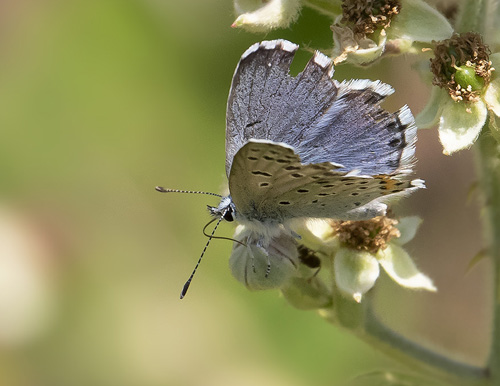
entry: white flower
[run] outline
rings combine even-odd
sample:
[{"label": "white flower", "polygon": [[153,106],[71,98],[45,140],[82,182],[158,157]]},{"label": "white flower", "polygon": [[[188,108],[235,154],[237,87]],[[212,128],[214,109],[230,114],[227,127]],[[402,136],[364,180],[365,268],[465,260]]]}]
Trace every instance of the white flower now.
[{"label": "white flower", "polygon": [[[403,287],[413,289],[421,289],[431,291],[437,291],[429,277],[420,272],[411,258],[402,246],[414,237],[421,221],[418,217],[407,217],[399,220],[396,226],[397,230],[388,228],[384,236],[388,242],[384,247],[382,238],[376,242],[381,246],[375,252],[373,244],[363,250],[352,248],[341,241],[339,249],[335,248],[331,251],[334,261],[334,274],[336,285],[343,293],[352,298],[357,302],[361,302],[363,295],[373,287],[380,274],[380,267],[397,283]],[[325,230],[325,226],[316,222],[308,224],[309,231],[319,239],[328,234]],[[349,222],[352,230],[358,223],[364,227],[372,220],[360,222]],[[377,235],[373,236],[365,227],[360,234],[365,230],[368,238],[376,239]],[[375,222],[372,229],[382,229]],[[352,233],[351,240],[358,236]],[[328,237],[342,238],[340,235],[333,236]],[[373,221],[380,221],[378,217]],[[390,226],[390,222],[384,222]]]},{"label": "white flower", "polygon": [[[419,128],[427,128],[438,124],[439,138],[443,148],[443,153],[449,155],[460,150],[469,148],[477,139],[489,116],[492,123],[492,128],[498,130],[498,125],[496,121],[500,115],[500,76],[494,69],[500,69],[500,52],[489,56],[489,60],[483,59],[489,66],[485,82],[481,77],[473,73],[460,79],[464,84],[456,82],[458,71],[475,68],[468,65],[456,66],[456,72],[452,80],[455,84],[454,89],[446,89],[444,81],[438,86],[433,87],[430,98],[426,106],[416,118],[416,123]],[[434,84],[439,83],[435,79]]]},{"label": "white flower", "polygon": [[[333,55],[335,64],[345,61],[355,64],[369,64],[385,54],[399,54],[407,52],[417,52],[413,47],[413,42],[425,43],[429,44],[433,41],[449,38],[454,30],[444,16],[422,0],[400,0],[399,5],[394,1],[386,1],[386,6],[392,14],[372,25],[371,20],[380,19],[380,15],[369,14],[375,6],[373,2],[359,1],[351,2],[352,12],[350,12],[349,6],[344,7],[344,13],[336,18],[332,27],[334,40],[334,48]],[[359,15],[366,12],[366,18],[362,19]],[[369,33],[361,32],[363,28]]]}]

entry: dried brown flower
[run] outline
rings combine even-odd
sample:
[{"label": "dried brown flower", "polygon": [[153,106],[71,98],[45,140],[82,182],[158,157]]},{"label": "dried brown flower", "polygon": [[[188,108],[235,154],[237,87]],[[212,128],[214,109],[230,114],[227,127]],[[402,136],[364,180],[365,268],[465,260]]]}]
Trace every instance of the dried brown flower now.
[{"label": "dried brown flower", "polygon": [[384,29],[388,27],[393,17],[399,13],[401,8],[401,3],[397,0],[344,0],[342,3],[343,17],[341,22],[353,25],[352,30],[359,37],[374,33],[377,29]]},{"label": "dried brown flower", "polygon": [[374,254],[380,249],[385,249],[390,240],[394,238],[400,237],[400,232],[395,226],[399,221],[385,216],[379,216],[369,220],[357,221],[334,221],[331,226],[342,244],[350,248],[362,251],[366,251]]},{"label": "dried brown flower", "polygon": [[430,59],[431,66],[431,70],[434,75],[433,84],[443,88],[447,89],[451,97],[456,101],[462,101],[473,102],[478,101],[481,91],[469,85],[460,85],[456,78],[457,69],[462,66],[473,69],[476,75],[481,78],[481,83],[486,84],[490,81],[492,69],[489,58],[490,50],[488,46],[484,44],[480,35],[474,32],[460,33],[460,35],[456,34],[449,39],[437,43],[434,49],[434,58]]}]

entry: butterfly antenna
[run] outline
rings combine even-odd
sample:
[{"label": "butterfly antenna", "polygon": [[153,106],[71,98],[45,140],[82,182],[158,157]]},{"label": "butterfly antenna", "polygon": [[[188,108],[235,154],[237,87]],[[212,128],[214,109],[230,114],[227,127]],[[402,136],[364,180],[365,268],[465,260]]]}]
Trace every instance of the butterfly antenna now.
[{"label": "butterfly antenna", "polygon": [[203,234],[207,237],[211,238],[212,239],[219,239],[228,240],[241,244],[241,245],[247,247],[245,246],[247,245],[240,241],[229,237],[217,236],[211,235],[205,232],[206,228],[212,223],[218,219],[216,218],[214,218],[205,225],[203,229]]},{"label": "butterfly antenna", "polygon": [[182,190],[165,188],[158,186],[154,188],[156,189],[155,190],[162,193],[185,193],[202,194],[216,196],[222,198],[223,196],[218,194],[209,192],[199,191]]},{"label": "butterfly antenna", "polygon": [[[188,279],[184,285],[180,295],[180,299],[183,299],[187,292],[193,278],[204,255],[211,240],[214,236],[214,233],[224,217],[224,216],[229,208],[226,208],[218,220],[213,230],[212,231],[199,259],[193,271]],[[207,227],[210,223],[214,222],[212,221],[207,224]]]}]

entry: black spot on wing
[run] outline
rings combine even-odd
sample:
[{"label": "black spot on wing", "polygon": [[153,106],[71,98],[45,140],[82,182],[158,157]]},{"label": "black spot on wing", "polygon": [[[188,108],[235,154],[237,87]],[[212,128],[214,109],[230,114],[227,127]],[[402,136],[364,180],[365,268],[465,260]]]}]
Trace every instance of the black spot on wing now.
[{"label": "black spot on wing", "polygon": [[273,176],[269,173],[257,170],[255,171],[250,172],[254,175],[258,175],[266,177],[271,177]]}]

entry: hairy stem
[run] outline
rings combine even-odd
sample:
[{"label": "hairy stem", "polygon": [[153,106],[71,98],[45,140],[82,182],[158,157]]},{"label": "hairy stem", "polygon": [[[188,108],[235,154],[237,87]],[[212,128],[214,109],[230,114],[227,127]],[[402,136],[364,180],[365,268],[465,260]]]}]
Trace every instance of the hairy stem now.
[{"label": "hairy stem", "polygon": [[490,356],[488,364],[488,368],[490,373],[491,385],[500,385],[500,146],[496,140],[489,134],[485,127],[478,141],[477,152],[477,161],[478,165],[480,182],[482,190],[484,202],[483,217],[485,229],[489,250],[489,257],[491,258],[493,266],[493,281],[494,285],[493,302],[494,312]]},{"label": "hairy stem", "polygon": [[[488,244],[488,254],[491,259],[493,267],[493,313],[492,332],[490,348],[490,355],[487,365],[487,374],[488,384],[494,386],[500,386],[500,146],[493,136],[487,123],[483,128],[476,147],[479,181],[483,196],[483,203],[484,207],[482,211],[484,226],[485,239]],[[483,35],[483,39],[486,43],[494,36],[499,14],[497,0],[463,0],[456,27],[457,32],[475,31]]]},{"label": "hairy stem", "polygon": [[[407,338],[388,327],[380,320],[372,309],[371,302],[371,294],[367,294],[362,303],[358,304],[339,296],[335,299],[336,309],[334,313],[322,314],[333,323],[341,326],[374,348],[404,365],[412,372],[417,373],[421,377],[448,385],[459,386],[483,386],[490,385],[490,373],[489,369],[475,366],[452,359],[431,349],[425,347],[413,340]],[[349,318],[344,317],[349,314]]]},{"label": "hairy stem", "polygon": [[463,385],[488,385],[488,370],[480,367],[457,361],[423,346],[416,342],[405,337],[394,331],[380,321],[370,308],[368,308],[365,323],[365,328],[360,337],[364,340],[386,353],[388,355],[407,365],[413,371],[418,370],[418,373],[454,386]]},{"label": "hairy stem", "polygon": [[333,19],[342,13],[342,9],[339,2],[328,0],[304,0],[303,3],[307,6],[316,10],[319,12],[329,16]]}]

